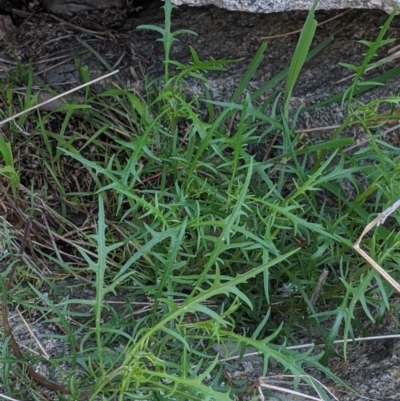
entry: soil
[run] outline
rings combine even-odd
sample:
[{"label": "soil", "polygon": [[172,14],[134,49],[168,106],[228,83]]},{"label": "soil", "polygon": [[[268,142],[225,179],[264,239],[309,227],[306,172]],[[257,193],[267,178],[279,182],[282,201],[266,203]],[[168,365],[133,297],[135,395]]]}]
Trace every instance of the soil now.
[{"label": "soil", "polygon": [[[15,65],[15,58],[24,63],[33,63],[35,84],[46,84],[64,91],[80,84],[79,66],[87,65],[92,79],[119,68],[119,75],[94,85],[91,90],[98,91],[122,82],[137,93],[143,92],[144,77],[148,75],[154,78],[163,74],[163,50],[155,32],[135,29],[141,24],[151,24],[162,26],[164,18],[160,7],[162,3],[156,0],[137,10],[113,10],[88,12],[60,17],[42,11],[39,5],[32,8],[27,1],[0,2],[0,10],[10,16],[14,27],[7,35],[8,44],[0,44],[0,73],[3,78]],[[299,36],[296,32],[304,23],[307,13],[299,12],[265,15],[231,12],[213,7],[192,8],[181,6],[173,12],[173,29],[191,29],[199,35],[182,35],[172,49],[171,58],[186,63],[190,62],[189,45],[193,46],[200,59],[242,59],[239,63],[229,66],[226,72],[210,73],[208,88],[216,100],[228,101],[264,38],[271,35],[264,59],[249,85],[250,89],[258,88],[289,65]],[[342,62],[358,65],[362,60],[365,49],[358,40],[374,40],[388,16],[381,11],[349,10],[347,11],[320,11],[315,15],[319,22],[329,21],[317,27],[313,47],[332,35],[335,41],[305,66],[296,85],[293,100],[294,107],[301,104],[309,106],[345,89],[351,80],[351,72],[338,64]],[[400,347],[398,340],[382,341],[377,340],[351,349],[347,361],[333,360],[331,368],[360,393],[360,397],[341,393],[342,389],[334,389],[341,401],[360,401],[367,397],[375,401],[400,399],[400,377],[398,366]],[[326,127],[340,123],[345,115],[341,104],[333,104],[304,114],[298,122],[298,128]],[[36,321],[31,327],[50,355],[55,355],[61,344],[44,338],[49,329]],[[363,101],[399,93],[400,79],[395,79],[389,84],[362,96]],[[380,334],[398,333],[397,319],[387,315],[380,325],[370,330]],[[400,17],[395,17],[389,35],[396,41],[378,52],[377,59],[385,57],[389,48],[395,46],[400,38]],[[11,311],[16,338],[23,344],[30,342],[25,329],[15,312]],[[189,81],[186,90],[188,96],[204,96],[204,88],[194,81]],[[260,363],[253,359],[249,366],[245,359],[240,369],[251,370],[253,378],[261,375]],[[353,128],[346,133],[359,141],[364,138],[362,129]],[[393,145],[398,146],[400,135],[399,130],[394,130],[389,139]],[[329,137],[331,130],[326,129],[310,135],[311,142],[314,135],[324,138]],[[395,64],[397,60],[376,70],[381,73]],[[253,152],[262,156],[265,151],[262,146]]]}]

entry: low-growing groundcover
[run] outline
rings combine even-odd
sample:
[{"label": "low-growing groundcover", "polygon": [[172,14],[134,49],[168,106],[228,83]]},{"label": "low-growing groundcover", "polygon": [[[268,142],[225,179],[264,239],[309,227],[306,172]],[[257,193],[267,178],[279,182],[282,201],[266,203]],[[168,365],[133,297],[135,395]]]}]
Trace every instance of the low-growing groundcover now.
[{"label": "low-growing groundcover", "polygon": [[[289,109],[292,91],[303,63],[329,44],[329,40],[309,51],[315,29],[314,6],[304,26],[290,68],[253,93],[245,88],[268,48],[263,43],[231,99],[224,104],[208,97],[187,99],[182,93],[188,78],[201,80],[207,95],[206,72],[222,70],[229,60],[200,60],[191,48],[192,63],[185,66],[169,58],[170,48],[181,33],[194,35],[193,31],[171,31],[171,2],[165,1],[165,27],[141,26],[159,32],[165,54],[165,73],[160,79],[146,83],[146,95],[135,94],[120,85],[93,95],[87,88],[85,105],[70,102],[47,114],[39,111],[24,113],[5,126],[0,148],[3,160],[2,172],[3,271],[1,275],[3,334],[1,362],[4,393],[16,399],[42,399],[43,387],[56,391],[56,399],[125,400],[228,400],[243,396],[258,400],[260,391],[268,394],[264,379],[243,381],[230,378],[226,368],[229,356],[242,354],[247,346],[257,351],[264,359],[263,377],[268,377],[269,367],[277,364],[292,377],[295,389],[304,381],[320,399],[329,400],[334,396],[307,372],[318,372],[339,383],[339,379],[326,367],[335,340],[352,338],[361,324],[362,314],[377,323],[390,305],[391,288],[351,248],[371,217],[399,198],[397,179],[400,152],[381,137],[386,121],[396,119],[397,97],[361,104],[356,94],[394,76],[395,71],[369,81],[363,80],[364,72],[382,63],[373,59],[378,48],[392,43],[384,38],[394,14],[390,16],[374,43],[365,42],[366,54],[361,66],[343,65],[356,73],[348,91],[324,102],[347,101],[347,117],[328,140],[305,145],[296,131],[296,117],[303,111]],[[28,311],[30,317],[57,328],[51,337],[62,344],[59,355],[46,361],[37,354],[20,348],[10,335],[6,305]],[[19,65],[2,86],[3,111],[13,118],[16,109],[25,111],[37,104],[31,67]],[[397,276],[397,228],[382,225],[362,245],[389,272]],[[322,332],[324,348],[318,353],[288,350],[294,325]],[[344,134],[354,123],[364,126],[368,144],[352,152],[346,150],[355,142]],[[279,155],[258,161],[246,149],[260,143],[269,143]],[[317,300],[313,295],[320,275],[326,269],[329,273]],[[90,83],[90,72],[83,65],[80,70],[82,82]],[[124,296],[122,308],[110,302],[110,296]],[[47,365],[47,377],[36,373],[37,366]],[[215,344],[226,348],[228,354],[218,355]],[[23,82],[26,87],[24,95],[14,89]],[[138,304],[145,301],[149,308],[138,311]],[[94,298],[81,295],[92,289]],[[19,140],[29,126],[30,135]],[[278,132],[282,141],[272,142]],[[279,315],[285,324],[275,324]],[[352,187],[351,198],[346,188]]]}]

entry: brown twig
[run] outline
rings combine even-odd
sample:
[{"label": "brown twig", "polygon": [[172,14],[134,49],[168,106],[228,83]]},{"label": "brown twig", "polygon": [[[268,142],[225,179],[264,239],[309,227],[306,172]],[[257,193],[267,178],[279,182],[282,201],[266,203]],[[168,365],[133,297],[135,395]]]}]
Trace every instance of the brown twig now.
[{"label": "brown twig", "polygon": [[109,77],[119,72],[119,69],[111,72],[92,80],[91,81],[78,86],[62,93],[47,100],[20,112],[10,117],[0,121],[0,127],[8,122],[13,121],[20,116],[37,109],[44,105],[45,105],[58,99],[77,91],[94,83]]},{"label": "brown twig", "polygon": [[365,235],[374,227],[384,223],[387,217],[397,209],[400,205],[400,200],[396,201],[396,202],[381,213],[373,220],[367,225],[360,236],[354,244],[353,247],[368,263],[372,265],[378,273],[382,276],[400,293],[400,284],[395,280],[376,262],[362,249],[360,247],[360,243]]},{"label": "brown twig", "polygon": [[[300,30],[297,30],[289,32],[283,34],[279,34],[270,36],[260,37],[260,40],[265,40],[278,38],[288,36],[299,33],[303,30],[302,29],[298,29]],[[352,9],[348,9],[343,12],[337,15],[322,22],[317,24],[317,26],[321,26],[329,22],[342,16],[351,11],[352,11]]]},{"label": "brown twig", "polygon": [[92,30],[76,25],[61,18],[53,14],[46,14],[50,17],[56,20],[62,24],[72,29],[91,35],[98,38],[101,38],[101,36],[110,36],[110,31],[98,31]]},{"label": "brown twig", "polygon": [[[310,301],[310,304],[314,307],[319,297],[326,279],[329,273],[329,270],[325,268],[321,274],[316,285]],[[312,312],[311,311],[310,307],[308,307],[308,313]]]}]

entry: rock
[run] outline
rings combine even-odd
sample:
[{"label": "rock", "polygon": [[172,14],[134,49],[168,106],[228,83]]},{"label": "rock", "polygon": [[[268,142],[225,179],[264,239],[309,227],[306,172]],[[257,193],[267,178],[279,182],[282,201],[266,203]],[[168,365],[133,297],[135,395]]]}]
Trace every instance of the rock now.
[{"label": "rock", "polygon": [[45,0],[44,2],[47,9],[54,13],[60,14],[81,12],[83,11],[100,9],[111,8],[122,8],[125,4],[125,0],[66,0]]},{"label": "rock", "polygon": [[[174,4],[179,5],[186,4],[192,6],[197,6],[214,5],[218,7],[230,10],[259,13],[271,13],[296,10],[309,10],[313,4],[313,0],[278,0],[274,1],[260,0],[172,0]],[[400,0],[321,0],[316,8],[322,10],[356,8],[365,9],[380,9],[389,13],[393,11],[394,6],[400,4]]]}]

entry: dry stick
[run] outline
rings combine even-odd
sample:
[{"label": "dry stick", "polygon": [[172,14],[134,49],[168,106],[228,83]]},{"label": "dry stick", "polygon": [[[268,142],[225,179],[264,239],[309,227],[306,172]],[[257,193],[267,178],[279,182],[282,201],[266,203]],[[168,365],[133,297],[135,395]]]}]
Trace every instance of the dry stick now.
[{"label": "dry stick", "polygon": [[353,246],[353,247],[367,262],[373,266],[378,273],[382,276],[400,293],[400,285],[377,263],[363,250],[359,246],[361,241],[366,234],[374,227],[384,223],[387,217],[397,209],[400,205],[400,199],[380,214],[366,226],[361,235],[357,240]]},{"label": "dry stick", "polygon": [[[310,133],[329,130],[333,130],[337,129],[342,125],[338,124],[336,125],[325,126],[319,127],[315,127],[303,129],[299,129],[295,130],[295,133],[303,134],[304,133]],[[383,122],[386,120],[390,119],[390,117],[393,117],[393,114],[389,115],[380,115],[376,116],[381,118],[376,122]],[[400,127],[397,125],[380,134],[385,135],[390,132]],[[360,125],[360,123],[356,122],[352,123],[350,123],[349,126],[350,127],[354,125]],[[368,140],[362,143],[362,144],[367,143],[368,143]],[[359,146],[360,145],[356,144],[355,147]]]},{"label": "dry stick", "polygon": [[[284,380],[289,378],[291,379],[296,378],[300,379],[307,378],[311,381],[311,387],[316,391],[315,383],[317,383],[324,388],[326,392],[330,394],[336,401],[339,401],[337,397],[332,393],[332,390],[315,378],[309,375],[284,375],[280,375],[264,377],[263,376],[259,377],[256,383],[257,387],[262,387],[269,388],[273,383],[278,384],[283,384],[287,385],[288,383]],[[307,398],[307,397],[311,397],[299,392],[293,392],[292,394]],[[279,391],[285,392],[288,390],[293,391],[283,387],[275,387]],[[322,401],[319,397],[317,401]]]},{"label": "dry stick", "polygon": [[[362,141],[343,150],[343,152],[349,152],[353,150],[369,143],[370,143],[370,139],[369,138]],[[394,131],[400,128],[400,124],[398,124],[384,131],[381,135],[383,138],[389,133]]]},{"label": "dry stick", "polygon": [[290,394],[296,396],[301,396],[301,397],[315,401],[324,401],[320,398],[317,398],[313,396],[312,396],[282,387],[269,384],[261,384],[259,387],[259,391],[260,399],[261,401],[265,401],[265,398],[263,394],[261,389],[263,388],[267,388],[269,390],[274,390],[283,393]]},{"label": "dry stick", "polygon": [[37,337],[31,329],[29,325],[23,315],[19,310],[19,306],[18,308],[17,306],[16,311],[30,335],[34,340],[37,344],[41,351],[44,358],[45,359],[48,361],[50,358],[46,350],[42,345]]},{"label": "dry stick", "polygon": [[[309,399],[315,401],[323,401],[323,398],[317,398],[313,396],[289,389],[285,387],[276,386],[268,383],[269,377],[261,377],[258,381],[258,389],[260,397],[260,401],[264,401],[266,400],[262,392],[262,388],[270,390],[274,390],[283,393],[290,394],[294,396],[300,397],[303,399]],[[330,390],[319,382],[332,397],[337,401],[338,401],[338,398],[334,396]],[[313,384],[314,390],[315,388],[315,384]],[[302,376],[296,376],[297,378]],[[265,380],[265,382],[262,381]]]},{"label": "dry stick", "polygon": [[[310,301],[310,305],[311,304],[313,308],[315,304],[319,297],[326,279],[329,273],[329,271],[326,267],[321,274],[316,285]],[[309,306],[306,312],[311,313],[311,310]]]},{"label": "dry stick", "polygon": [[[289,32],[282,34],[275,35],[271,36],[260,37],[260,40],[274,39],[276,38],[283,37],[299,33],[303,30],[302,29],[298,29],[300,30],[297,30]],[[353,10],[351,9],[347,9],[347,10],[337,15],[322,22],[317,24],[317,26],[321,26],[329,22],[342,16],[351,11]]]},{"label": "dry stick", "polygon": [[[393,335],[372,336],[370,337],[358,337],[354,339],[340,340],[336,340],[332,343],[335,345],[354,343],[365,341],[383,340],[390,339],[400,339],[400,335],[395,334]],[[326,345],[318,343],[308,343],[306,344],[297,345],[286,347],[285,346],[285,350],[299,350],[303,349],[317,347],[315,346],[322,347]],[[263,354],[259,352],[249,352],[251,353],[246,353],[242,356],[243,358],[248,357],[259,356]],[[239,359],[238,354],[233,356],[229,357],[220,360],[220,362],[225,362]]]},{"label": "dry stick", "polygon": [[20,401],[14,398],[9,397],[3,394],[0,394],[0,399],[3,399],[7,401]]},{"label": "dry stick", "polygon": [[[309,133],[321,131],[332,130],[338,129],[341,125],[333,125],[331,126],[319,127],[304,129],[300,129],[295,131],[295,133]],[[366,145],[371,142],[369,138],[368,138],[357,143],[344,149],[343,148],[343,152],[349,152],[362,146]],[[381,135],[381,137],[384,137],[391,132],[392,132],[400,128],[400,124],[398,124],[384,131]],[[391,116],[387,116],[388,118]]]},{"label": "dry stick", "polygon": [[[397,52],[390,54],[386,57],[382,58],[384,59],[379,60],[379,62],[387,63],[391,62],[396,59],[400,57],[400,51],[397,51]],[[336,84],[341,83],[356,76],[356,74],[352,74],[352,75],[346,77],[339,80],[334,83]],[[375,66],[371,66],[364,71],[367,72],[377,67]],[[393,50],[393,48],[388,51]]]},{"label": "dry stick", "polygon": [[[108,36],[110,32],[108,31],[100,31],[90,30],[79,26],[74,24],[54,15],[55,14],[46,14],[50,17],[67,26],[68,27],[96,37],[102,40],[101,36]],[[96,35],[100,35],[100,37],[98,36]]]},{"label": "dry stick", "polygon": [[[398,334],[392,334],[388,335],[375,336],[365,337],[358,337],[354,339],[338,340],[336,340],[332,343],[335,345],[355,343],[369,341],[395,339],[399,340],[400,339],[400,335]],[[296,345],[292,346],[286,347],[286,350],[298,350],[307,348],[311,348],[317,346],[324,346],[324,344],[307,343],[307,344]],[[248,354],[244,354],[244,356],[248,356]]]},{"label": "dry stick", "polygon": [[88,82],[72,89],[62,93],[56,96],[45,101],[25,110],[18,113],[2,121],[0,121],[0,127],[5,124],[9,122],[14,120],[22,115],[34,110],[53,101],[63,97],[92,84],[109,77],[119,72],[119,70],[116,70]]}]

